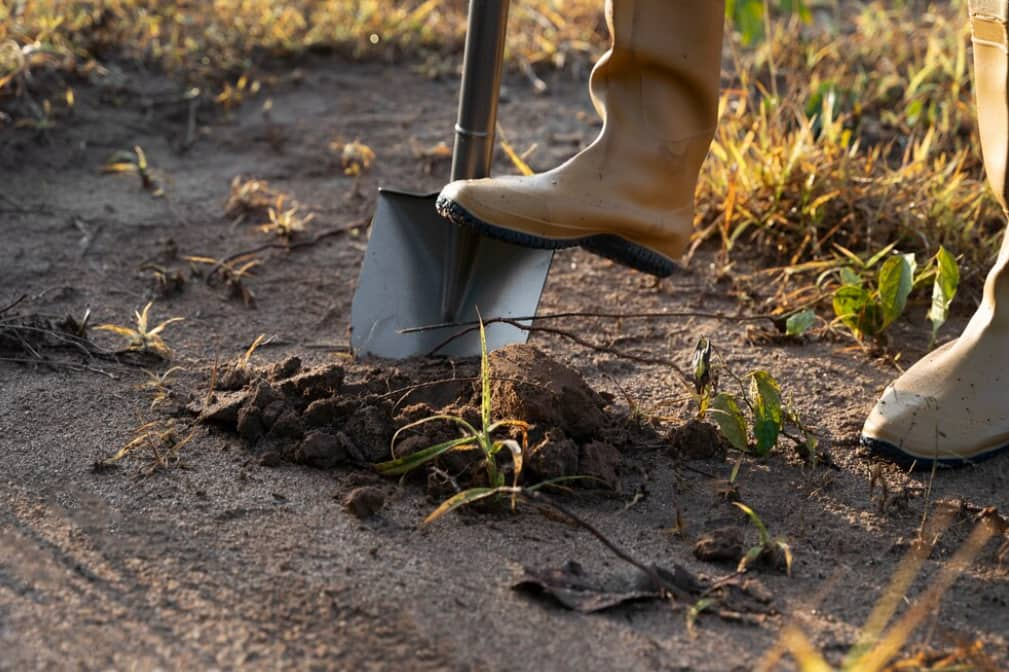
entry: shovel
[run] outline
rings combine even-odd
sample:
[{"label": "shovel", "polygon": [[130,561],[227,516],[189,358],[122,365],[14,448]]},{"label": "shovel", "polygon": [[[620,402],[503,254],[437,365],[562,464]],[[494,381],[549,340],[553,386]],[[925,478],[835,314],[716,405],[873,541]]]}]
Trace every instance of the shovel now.
[{"label": "shovel", "polygon": [[[479,335],[475,330],[453,339],[463,329],[453,324],[497,317],[534,316],[550,266],[552,251],[529,249],[482,237],[474,231],[451,223],[436,212],[437,194],[416,194],[390,189],[380,189],[367,247],[351,309],[351,343],[355,354],[395,359],[437,353],[453,356],[471,356],[481,353]],[[509,0],[470,0],[469,14],[451,179],[472,179],[490,176]],[[489,349],[526,341],[529,332],[508,324],[494,323],[486,328]],[[436,326],[403,334],[407,328]]]}]

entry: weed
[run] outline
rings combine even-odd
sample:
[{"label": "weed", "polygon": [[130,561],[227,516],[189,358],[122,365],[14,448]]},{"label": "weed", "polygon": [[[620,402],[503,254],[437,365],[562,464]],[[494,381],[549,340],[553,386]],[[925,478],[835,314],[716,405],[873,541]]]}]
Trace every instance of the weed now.
[{"label": "weed", "polygon": [[138,144],[130,151],[119,151],[112,154],[102,166],[102,172],[111,174],[132,173],[140,176],[142,188],[155,197],[162,197],[165,192],[160,178],[149,166],[145,152]]},{"label": "weed", "polygon": [[173,296],[180,293],[184,290],[186,282],[186,278],[180,270],[166,268],[154,263],[146,263],[139,268],[150,272],[153,286],[153,292],[157,295],[163,297]]},{"label": "weed", "polygon": [[290,241],[296,233],[304,231],[309,223],[314,219],[314,214],[303,215],[299,214],[299,206],[296,205],[285,209],[283,205],[283,197],[277,199],[275,206],[267,209],[268,221],[257,226],[261,232],[275,235],[286,241]]},{"label": "weed", "polygon": [[[241,299],[246,307],[254,309],[256,305],[254,292],[245,285],[245,278],[252,276],[252,270],[261,265],[262,261],[256,258],[250,258],[251,255],[243,255],[229,261],[209,257],[188,255],[182,258],[192,264],[211,266],[211,270],[207,278],[208,282],[216,276],[222,278],[232,297]],[[194,274],[198,273],[194,269]]]},{"label": "weed", "polygon": [[171,323],[182,321],[183,317],[172,317],[151,328],[148,327],[149,313],[153,302],[148,302],[142,310],[135,313],[135,328],[112,324],[104,324],[96,326],[95,329],[109,331],[124,336],[127,340],[127,350],[154,354],[164,359],[170,359],[173,353],[159,334]]},{"label": "weed", "polygon": [[248,76],[243,74],[238,78],[233,86],[229,82],[225,82],[223,89],[214,98],[214,102],[222,106],[229,111],[245,102],[247,96],[258,94],[261,88],[261,83],[257,80],[250,81]]},{"label": "weed", "polygon": [[279,201],[287,197],[286,195],[270,186],[267,181],[253,178],[245,178],[237,176],[232,179],[228,198],[225,204],[225,215],[234,216],[263,213]]},{"label": "weed", "polygon": [[111,456],[98,461],[95,465],[96,470],[102,470],[113,466],[128,456],[139,453],[144,457],[145,462],[140,471],[142,476],[149,476],[160,470],[181,465],[181,451],[195,437],[195,429],[191,428],[184,435],[175,421],[153,421],[144,424],[134,430],[134,437]]},{"label": "weed", "polygon": [[[817,459],[818,440],[791,406],[783,402],[780,385],[767,371],[759,370],[749,373],[744,381],[723,365],[719,368],[735,381],[741,390],[738,394],[717,391],[719,377],[712,363],[713,348],[709,339],[701,338],[695,348],[693,372],[699,418],[710,416],[718,427],[721,434],[730,445],[740,451],[754,454],[761,457],[768,455],[777,445],[781,436],[791,439],[804,453],[803,457],[813,464]],[[798,429],[798,434],[790,433],[789,428]]]},{"label": "weed", "polygon": [[[960,278],[958,266],[952,255],[942,246],[925,267],[919,270],[913,254],[889,254],[894,246],[890,245],[865,262],[852,252],[838,246],[855,265],[840,268],[841,285],[834,293],[832,304],[837,319],[850,329],[853,335],[860,340],[866,336],[879,339],[890,325],[903,313],[913,290],[932,281],[932,301],[927,316],[931,324],[930,344],[934,344],[938,330],[948,318],[950,305],[957,291]],[[863,276],[885,258],[879,267],[875,287],[867,286]]]},{"label": "weed", "polygon": [[745,513],[758,532],[758,543],[746,551],[739,563],[736,571],[743,572],[751,565],[758,560],[767,560],[776,565],[783,565],[787,575],[791,576],[791,570],[793,558],[789,545],[780,537],[772,537],[763,521],[752,508],[740,502],[733,502],[733,504]]},{"label": "weed", "polygon": [[354,179],[350,194],[352,196],[358,196],[361,176],[371,169],[376,157],[374,151],[368,146],[358,140],[345,144],[336,141],[330,142],[330,149],[339,154],[341,167],[345,175],[354,177]]},{"label": "weed", "polygon": [[144,371],[148,378],[146,382],[139,384],[138,389],[142,391],[150,392],[152,396],[152,400],[149,409],[152,410],[162,403],[170,399],[172,395],[172,391],[170,385],[171,381],[170,378],[175,372],[186,370],[182,367],[174,366],[161,373],[145,370]]},{"label": "weed", "polygon": [[[398,429],[392,439],[391,450],[395,459],[375,465],[378,472],[385,475],[400,475],[408,473],[450,451],[481,451],[488,487],[475,487],[464,490],[445,501],[424,519],[426,524],[461,506],[501,494],[510,494],[513,508],[522,489],[518,485],[523,465],[523,454],[527,447],[527,432],[529,425],[523,421],[512,419],[492,421],[492,401],[490,379],[490,370],[484,326],[482,320],[479,325],[481,344],[481,422],[479,430],[462,417],[444,414],[430,416],[408,424]],[[403,433],[433,421],[446,421],[458,425],[463,431],[463,436],[443,442],[400,458],[395,458],[395,448],[397,440]],[[508,450],[512,461],[512,485],[507,487],[505,473],[498,467],[497,456],[504,450]],[[522,446],[515,439],[495,439],[495,433],[504,428],[517,428],[522,434]]]}]

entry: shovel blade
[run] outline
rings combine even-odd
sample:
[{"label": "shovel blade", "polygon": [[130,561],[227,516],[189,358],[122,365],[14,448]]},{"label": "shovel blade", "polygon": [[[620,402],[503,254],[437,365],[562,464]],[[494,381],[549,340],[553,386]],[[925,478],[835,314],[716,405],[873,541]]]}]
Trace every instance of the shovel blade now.
[{"label": "shovel blade", "polygon": [[[465,328],[446,327],[404,334],[401,330],[416,327],[443,324],[443,269],[453,262],[448,257],[458,228],[437,214],[435,207],[437,194],[420,195],[383,189],[379,195],[366,253],[352,305],[351,324],[351,342],[355,354],[397,359],[429,354]],[[474,256],[471,272],[463,290],[461,303],[455,315],[455,322],[475,321],[479,313],[483,318],[531,316],[535,314],[550,266],[552,252],[525,248],[481,237]],[[507,324],[496,323],[488,326],[486,331],[489,349],[526,341],[529,332]],[[471,356],[480,354],[479,333],[474,330],[439,348],[436,353],[452,356]]]}]

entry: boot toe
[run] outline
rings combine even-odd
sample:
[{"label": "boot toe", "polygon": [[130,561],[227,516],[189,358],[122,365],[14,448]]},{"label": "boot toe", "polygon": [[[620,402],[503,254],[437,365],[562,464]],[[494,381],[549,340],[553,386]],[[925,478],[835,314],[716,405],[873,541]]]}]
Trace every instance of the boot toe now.
[{"label": "boot toe", "polygon": [[902,464],[918,463],[924,466],[930,466],[934,460],[945,461],[939,449],[940,430],[936,398],[897,388],[899,382],[888,386],[873,408],[864,424],[861,435],[861,443],[875,453]]},{"label": "boot toe", "polygon": [[442,216],[457,224],[468,226],[489,237],[524,247],[543,249],[559,249],[576,246],[577,239],[557,236],[555,232],[547,230],[538,208],[543,207],[531,186],[523,183],[522,178],[509,176],[476,180],[457,180],[444,187],[436,202],[436,208]]},{"label": "boot toe", "polygon": [[887,388],[870,413],[862,429],[861,443],[871,451],[901,464],[930,469],[934,462],[944,466],[957,466],[981,461],[1009,447],[1009,416],[998,407],[995,391],[987,388],[982,381],[974,381],[976,372],[970,365],[969,350],[958,349],[950,343],[922,359]]}]

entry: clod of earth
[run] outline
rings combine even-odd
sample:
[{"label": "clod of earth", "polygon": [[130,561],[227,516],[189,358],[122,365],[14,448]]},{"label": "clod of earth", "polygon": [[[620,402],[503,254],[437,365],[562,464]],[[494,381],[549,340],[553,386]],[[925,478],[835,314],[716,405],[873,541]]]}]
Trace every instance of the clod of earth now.
[{"label": "clod of earth", "polygon": [[671,456],[689,460],[724,460],[727,455],[729,446],[716,427],[709,423],[695,419],[675,428],[669,432],[667,439],[669,447],[668,451]]},{"label": "clod of earth", "polygon": [[695,557],[701,560],[713,562],[727,562],[736,563],[742,558],[744,551],[744,537],[742,529],[737,527],[721,527],[713,530],[701,536],[697,541],[693,550]]},{"label": "clod of earth", "polygon": [[345,509],[356,517],[363,519],[371,517],[378,513],[384,505],[385,501],[385,497],[382,491],[376,487],[364,486],[354,489],[345,496],[342,502]]},{"label": "clod of earth", "polygon": [[[214,391],[188,406],[203,422],[219,425],[238,434],[260,457],[261,465],[286,461],[327,469],[349,464],[363,465],[401,457],[459,436],[458,425],[434,420],[400,436],[390,455],[390,444],[395,428],[437,415],[453,415],[479,426],[481,393],[478,362],[421,359],[398,363],[395,368],[377,368],[372,365],[349,365],[353,383],[347,380],[348,370],[333,364],[304,369],[299,358],[293,357],[271,366],[253,367],[241,359],[218,367]],[[494,417],[520,420],[530,424],[523,479],[527,483],[572,476],[590,477],[571,484],[619,489],[621,451],[660,442],[654,431],[608,411],[606,398],[589,387],[575,370],[553,360],[532,346],[514,345],[490,353],[492,404]],[[484,484],[480,451],[454,451],[444,454],[417,476],[427,478],[429,494],[438,498],[453,494],[459,489]]]},{"label": "clod of earth", "polygon": [[497,416],[521,419],[532,424],[560,429],[569,436],[580,441],[592,440],[611,423],[604,410],[607,402],[586,383],[575,370],[550,358],[532,346],[524,345],[513,345],[491,353],[489,358],[492,375],[491,391]]}]

